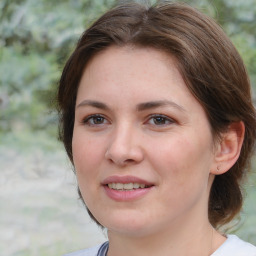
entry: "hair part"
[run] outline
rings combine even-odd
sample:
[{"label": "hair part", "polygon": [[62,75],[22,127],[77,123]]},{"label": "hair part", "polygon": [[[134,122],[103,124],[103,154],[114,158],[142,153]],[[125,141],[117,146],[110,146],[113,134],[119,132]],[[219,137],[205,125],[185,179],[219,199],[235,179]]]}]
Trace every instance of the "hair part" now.
[{"label": "hair part", "polygon": [[[164,3],[149,7],[133,3],[119,6],[109,11],[99,18],[91,27],[86,30],[80,39],[75,50],[67,62],[60,80],[58,95],[59,111],[60,118],[59,133],[71,162],[73,163],[72,146],[72,139],[74,124],[76,97],[80,80],[88,62],[98,53],[113,45],[124,46],[131,45],[135,47],[149,47],[163,51],[176,59],[178,68],[188,88],[205,110],[215,139],[220,139],[222,134],[232,122],[242,121],[245,125],[245,136],[239,159],[229,171],[224,174],[216,176],[211,189],[208,210],[210,223],[215,227],[224,225],[234,218],[241,209],[243,199],[241,191],[241,183],[248,169],[256,138],[256,114],[252,103],[249,79],[242,59],[230,40],[215,21],[197,10],[185,4],[171,3]],[[92,218],[97,221],[89,212]]]}]

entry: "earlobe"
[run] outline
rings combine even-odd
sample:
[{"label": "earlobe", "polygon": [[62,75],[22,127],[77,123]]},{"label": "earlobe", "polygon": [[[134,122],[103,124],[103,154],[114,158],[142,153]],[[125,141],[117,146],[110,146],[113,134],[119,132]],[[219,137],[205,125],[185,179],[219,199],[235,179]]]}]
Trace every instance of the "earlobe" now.
[{"label": "earlobe", "polygon": [[224,173],[228,171],[236,162],[239,157],[243,142],[244,138],[245,128],[244,124],[241,120],[240,122],[234,122],[229,125],[228,129],[224,134],[223,132],[221,140],[219,143],[216,149],[215,154],[215,165],[213,169],[211,171],[212,174],[219,175]]}]

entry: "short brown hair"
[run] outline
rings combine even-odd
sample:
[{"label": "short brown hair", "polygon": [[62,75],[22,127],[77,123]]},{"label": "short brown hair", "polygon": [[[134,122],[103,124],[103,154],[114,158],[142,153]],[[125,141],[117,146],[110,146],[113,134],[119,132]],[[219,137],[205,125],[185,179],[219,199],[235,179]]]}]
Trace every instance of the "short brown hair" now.
[{"label": "short brown hair", "polygon": [[216,176],[212,186],[209,201],[209,220],[215,228],[230,221],[240,211],[242,204],[241,182],[248,169],[256,138],[256,117],[251,98],[250,83],[243,61],[232,43],[215,21],[197,10],[185,4],[165,3],[149,7],[134,3],[119,6],[107,12],[94,23],[91,27],[86,30],[79,41],[75,50],[67,62],[62,74],[59,87],[58,96],[60,119],[60,137],[64,143],[68,156],[73,164],[72,145],[72,139],[76,98],[79,83],[87,62],[96,54],[112,45],[123,46],[129,44],[139,47],[152,47],[165,52],[177,60],[179,70],[188,88],[205,110],[211,127],[214,138],[219,137],[231,122],[243,121],[245,125],[245,136],[239,159],[231,169],[224,174]]}]

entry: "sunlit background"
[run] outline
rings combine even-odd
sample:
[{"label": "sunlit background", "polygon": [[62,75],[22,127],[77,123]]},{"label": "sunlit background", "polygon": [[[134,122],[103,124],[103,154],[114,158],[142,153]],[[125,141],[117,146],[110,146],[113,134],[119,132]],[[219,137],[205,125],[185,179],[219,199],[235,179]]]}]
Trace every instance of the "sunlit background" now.
[{"label": "sunlit background", "polygon": [[[82,32],[92,21],[106,10],[117,3],[126,1],[100,0],[0,0],[0,171],[0,254],[6,256],[38,256],[61,255],[71,251],[88,247],[102,242],[107,239],[102,232],[88,217],[84,208],[78,198],[76,190],[76,181],[62,145],[57,138],[57,119],[54,96],[63,65],[74,48],[76,42]],[[256,0],[192,0],[185,1],[218,20],[239,50],[244,59],[254,88],[256,88]],[[232,229],[242,238],[256,244],[256,175],[252,174],[249,178],[249,183],[246,187],[247,200],[238,225]]]}]

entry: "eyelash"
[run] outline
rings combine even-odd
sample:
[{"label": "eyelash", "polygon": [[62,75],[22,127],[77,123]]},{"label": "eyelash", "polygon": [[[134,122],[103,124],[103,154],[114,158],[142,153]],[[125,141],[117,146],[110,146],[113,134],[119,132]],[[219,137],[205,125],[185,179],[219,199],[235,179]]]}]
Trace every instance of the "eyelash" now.
[{"label": "eyelash", "polygon": [[[94,114],[92,115],[91,115],[87,117],[82,120],[82,124],[90,126],[96,126],[103,125],[105,120],[106,121],[108,120],[103,116],[99,114]],[[100,118],[104,121],[102,123],[98,124],[94,123],[90,123],[90,121],[94,121],[97,119],[95,118]]]},{"label": "eyelash", "polygon": [[[147,119],[145,123],[146,124],[148,123],[149,125],[158,126],[166,126],[175,123],[175,121],[171,118],[161,114],[153,114],[155,115],[150,115]],[[82,122],[83,125],[94,126],[100,126],[106,124],[105,121],[106,121],[109,123],[107,119],[102,115],[98,114],[93,114],[83,119]],[[95,123],[95,122],[97,118],[101,119],[100,123]],[[150,123],[151,120],[153,120],[153,123]],[[160,122],[160,123],[158,123],[156,122]],[[163,123],[161,123],[161,122],[165,122]],[[169,123],[166,123],[167,122]]]},{"label": "eyelash", "polygon": [[153,124],[150,125],[163,126],[164,126],[175,123],[175,121],[171,118],[161,114],[153,114],[155,115],[150,115],[148,119],[147,120],[148,123],[151,119],[154,120],[158,119],[157,118],[159,119],[160,117],[161,121],[168,122],[168,124],[164,123],[165,124],[156,124],[156,123],[157,122],[153,121],[155,123]]}]

